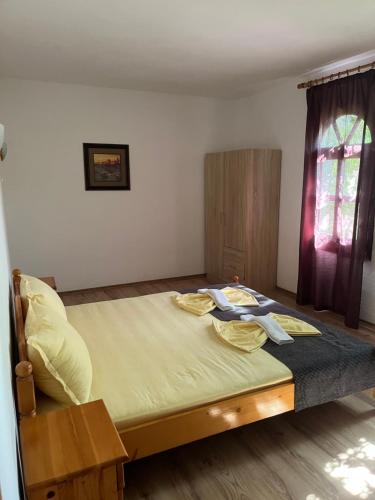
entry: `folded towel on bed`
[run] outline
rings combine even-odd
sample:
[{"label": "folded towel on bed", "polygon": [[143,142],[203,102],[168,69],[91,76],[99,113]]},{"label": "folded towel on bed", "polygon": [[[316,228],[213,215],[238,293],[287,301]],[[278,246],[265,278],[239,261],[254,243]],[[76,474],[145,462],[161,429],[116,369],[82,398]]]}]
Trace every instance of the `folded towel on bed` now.
[{"label": "folded towel on bed", "polygon": [[267,340],[267,335],[263,327],[254,322],[248,322],[236,320],[232,321],[222,321],[215,319],[213,321],[213,326],[216,333],[221,339],[235,347],[249,353],[257,350],[263,346]]},{"label": "folded towel on bed", "polygon": [[[189,293],[173,296],[173,300],[180,308],[197,315],[203,315],[212,311],[217,307],[212,294],[207,293],[212,291],[212,289],[201,289],[201,293]],[[221,295],[216,294],[216,298],[225,297],[220,302],[221,306],[228,307],[229,304],[230,309],[220,309],[229,311],[234,310],[236,306],[259,306],[258,302],[254,296],[246,290],[230,287],[226,287],[219,291],[223,294]]]},{"label": "folded towel on bed", "polygon": [[294,336],[303,336],[322,335],[320,331],[317,328],[303,320],[287,315],[272,313],[268,315],[275,320],[289,335]]},{"label": "folded towel on bed", "polygon": [[294,340],[280,325],[277,320],[271,317],[271,315],[259,316],[255,316],[251,314],[240,315],[241,320],[247,322],[253,323],[254,322],[261,326],[271,340],[279,345],[281,345],[294,342]]},{"label": "folded towel on bed", "polygon": [[238,348],[247,352],[251,352],[261,347],[266,341],[268,337],[274,342],[279,345],[289,344],[295,342],[292,336],[305,335],[321,335],[321,332],[311,325],[300,319],[280,314],[271,313],[261,316],[257,316],[249,314],[241,315],[241,320],[221,321],[215,318],[213,321],[213,326],[217,335],[228,343]]},{"label": "folded towel on bed", "polygon": [[217,307],[222,311],[231,311],[235,309],[234,305],[230,303],[223,290],[215,289],[209,289],[205,288],[203,289],[198,289],[198,293],[200,294],[207,295],[212,299]]},{"label": "folded towel on bed", "polygon": [[211,297],[207,295],[195,293],[188,293],[183,295],[176,295],[172,297],[172,299],[178,307],[196,315],[201,316],[208,313],[217,307]]},{"label": "folded towel on bed", "polygon": [[240,286],[242,287],[226,287],[222,289],[223,293],[225,294],[229,301],[231,303],[237,306],[251,307],[255,306],[259,306],[259,303],[255,297],[250,289]]}]

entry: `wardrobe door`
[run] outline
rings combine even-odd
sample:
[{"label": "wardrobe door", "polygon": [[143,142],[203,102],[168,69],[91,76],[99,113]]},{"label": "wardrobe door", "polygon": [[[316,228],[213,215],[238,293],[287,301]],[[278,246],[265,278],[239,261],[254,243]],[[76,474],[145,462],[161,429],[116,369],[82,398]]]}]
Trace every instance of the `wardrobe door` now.
[{"label": "wardrobe door", "polygon": [[224,239],[224,247],[242,252],[246,250],[246,240],[244,228],[247,206],[247,174],[250,155],[248,150],[241,151],[230,151],[224,153],[224,208],[225,216]]},{"label": "wardrobe door", "polygon": [[241,150],[239,151],[230,151],[224,153],[224,229],[223,275],[224,281],[228,282],[232,281],[234,275],[238,276],[243,283],[245,277],[246,245],[245,221],[247,206],[247,181],[250,155],[248,150]]},{"label": "wardrobe door", "polygon": [[278,233],[280,190],[281,162],[281,150],[253,150],[253,159],[248,179],[248,187],[249,191],[246,234],[247,238],[247,254],[245,268],[245,279],[248,286],[262,292],[268,292],[276,287],[277,269]]},{"label": "wardrobe door", "polygon": [[205,160],[205,268],[209,281],[218,282],[222,281],[223,261],[224,233],[224,170],[223,153],[212,153],[206,155]]}]

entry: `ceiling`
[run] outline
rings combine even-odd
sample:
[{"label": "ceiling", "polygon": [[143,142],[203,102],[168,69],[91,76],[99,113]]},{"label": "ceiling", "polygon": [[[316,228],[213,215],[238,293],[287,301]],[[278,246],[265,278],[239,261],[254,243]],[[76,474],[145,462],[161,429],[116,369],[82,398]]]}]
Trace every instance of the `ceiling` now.
[{"label": "ceiling", "polygon": [[256,84],[287,76],[299,75],[319,66],[375,48],[375,0],[315,0],[310,2],[298,0],[24,0],[0,0],[0,76],[113,87],[219,97],[237,97],[249,95]]}]

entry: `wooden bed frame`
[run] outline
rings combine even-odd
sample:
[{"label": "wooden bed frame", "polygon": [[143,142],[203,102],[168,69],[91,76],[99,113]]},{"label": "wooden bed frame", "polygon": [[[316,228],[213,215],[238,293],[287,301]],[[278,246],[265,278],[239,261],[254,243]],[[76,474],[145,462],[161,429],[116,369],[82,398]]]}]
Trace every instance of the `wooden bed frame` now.
[{"label": "wooden bed frame", "polygon": [[[294,409],[294,382],[277,384],[260,390],[254,390],[208,404],[202,405],[165,416],[127,427],[117,428],[131,461],[237,427],[283,413]],[[18,345],[19,361],[15,368],[18,409],[19,418],[32,418],[37,414],[37,408],[32,363],[28,360],[24,324],[27,312],[27,305],[21,300],[20,289],[21,271],[16,268],[13,272],[13,296],[15,323],[15,331]],[[235,276],[235,282],[240,282]]]}]

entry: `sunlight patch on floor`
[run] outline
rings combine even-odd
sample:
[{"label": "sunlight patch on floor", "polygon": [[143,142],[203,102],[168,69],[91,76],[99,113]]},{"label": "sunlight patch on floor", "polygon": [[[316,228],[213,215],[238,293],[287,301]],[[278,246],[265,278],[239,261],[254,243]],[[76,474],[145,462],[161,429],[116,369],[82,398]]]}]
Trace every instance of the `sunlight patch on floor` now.
[{"label": "sunlight patch on floor", "polygon": [[358,446],[348,449],[343,453],[338,454],[336,458],[329,462],[325,466],[325,470],[331,477],[340,481],[343,487],[348,493],[361,499],[367,499],[372,498],[375,493],[375,445],[364,438],[360,438]]}]

